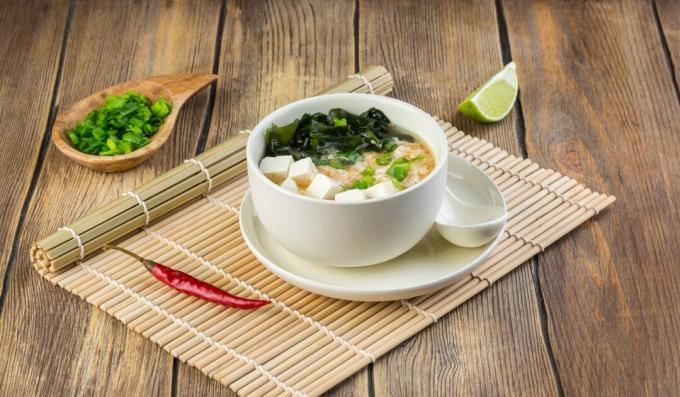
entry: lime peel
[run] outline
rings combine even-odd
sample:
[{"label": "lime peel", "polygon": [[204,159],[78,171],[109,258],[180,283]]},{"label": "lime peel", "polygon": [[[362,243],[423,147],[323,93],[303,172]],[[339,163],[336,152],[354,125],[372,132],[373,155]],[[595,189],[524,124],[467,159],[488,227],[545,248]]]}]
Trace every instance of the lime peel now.
[{"label": "lime peel", "polygon": [[516,64],[510,61],[504,68],[471,94],[462,102],[458,106],[458,110],[466,116],[480,122],[495,122],[501,120],[509,114],[516,100],[518,91],[518,81],[516,71]]}]

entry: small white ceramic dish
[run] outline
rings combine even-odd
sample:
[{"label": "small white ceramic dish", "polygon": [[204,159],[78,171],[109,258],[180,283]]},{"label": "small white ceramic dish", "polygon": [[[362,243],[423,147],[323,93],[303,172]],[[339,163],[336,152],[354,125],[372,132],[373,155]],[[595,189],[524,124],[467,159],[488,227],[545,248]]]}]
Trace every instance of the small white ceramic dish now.
[{"label": "small white ceramic dish", "polygon": [[450,153],[448,161],[447,187],[442,206],[435,220],[435,226],[445,239],[452,243],[462,247],[477,247],[487,244],[503,231],[507,220],[507,210],[505,200],[495,183],[481,170],[464,160]]},{"label": "small white ceramic dish", "polygon": [[433,226],[413,248],[398,257],[377,265],[366,267],[345,268],[324,266],[296,255],[281,246],[273,236],[266,231],[259,219],[249,193],[246,193],[242,203],[240,213],[240,223],[242,234],[248,246],[255,256],[271,271],[288,282],[300,288],[322,295],[340,299],[367,301],[384,301],[408,298],[433,292],[450,284],[477,268],[490,254],[500,241],[500,234],[491,242],[483,246],[474,248],[464,248],[453,245],[443,239]]},{"label": "small white ceramic dish", "polygon": [[[253,204],[264,227],[283,247],[299,256],[319,264],[338,267],[355,267],[372,265],[397,257],[418,243],[431,228],[443,200],[446,182],[448,154],[446,137],[440,126],[425,112],[407,103],[385,96],[352,93],[348,94],[329,94],[304,99],[285,106],[275,111],[259,122],[250,135],[246,149],[249,185]],[[392,123],[413,133],[430,148],[435,159],[435,167],[427,177],[414,186],[388,197],[357,202],[341,202],[312,198],[283,189],[265,176],[258,167],[265,151],[265,132],[272,124],[285,125],[306,113],[325,112],[338,107],[359,114],[373,107],[382,110]]]}]

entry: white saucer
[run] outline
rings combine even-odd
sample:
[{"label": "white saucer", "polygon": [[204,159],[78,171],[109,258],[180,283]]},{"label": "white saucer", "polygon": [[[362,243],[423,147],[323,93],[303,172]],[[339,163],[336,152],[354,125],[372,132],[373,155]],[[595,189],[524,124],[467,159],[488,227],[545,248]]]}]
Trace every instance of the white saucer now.
[{"label": "white saucer", "polygon": [[428,233],[416,246],[401,256],[381,264],[365,267],[329,267],[317,264],[299,257],[279,245],[264,229],[257,216],[249,192],[243,198],[240,213],[240,225],[242,234],[248,246],[256,257],[271,271],[286,281],[302,289],[333,298],[366,301],[384,301],[408,298],[433,292],[450,284],[477,268],[490,254],[502,238],[502,232],[492,241],[484,246],[473,248],[464,248],[452,245],[441,237],[434,227]]}]

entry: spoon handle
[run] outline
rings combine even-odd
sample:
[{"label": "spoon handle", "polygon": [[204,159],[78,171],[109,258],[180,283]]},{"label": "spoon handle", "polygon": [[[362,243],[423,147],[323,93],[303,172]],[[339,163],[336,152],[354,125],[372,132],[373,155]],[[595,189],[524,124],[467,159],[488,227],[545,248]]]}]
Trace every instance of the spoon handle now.
[{"label": "spoon handle", "polygon": [[190,97],[217,79],[218,76],[213,74],[174,74],[170,75],[164,75],[149,77],[147,80],[159,83],[163,85],[171,91],[173,104],[176,106],[180,106]]}]

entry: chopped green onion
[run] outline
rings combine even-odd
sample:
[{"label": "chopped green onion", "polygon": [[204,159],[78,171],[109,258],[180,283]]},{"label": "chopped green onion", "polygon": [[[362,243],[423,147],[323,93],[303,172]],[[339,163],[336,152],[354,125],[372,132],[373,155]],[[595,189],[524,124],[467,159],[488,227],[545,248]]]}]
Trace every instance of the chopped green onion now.
[{"label": "chopped green onion", "polygon": [[138,134],[134,134],[134,133],[129,132],[124,134],[123,133],[122,139],[125,141],[135,144],[139,144],[141,140],[141,138]]},{"label": "chopped green onion", "polygon": [[67,134],[74,145],[78,145],[80,143],[80,139],[79,139],[77,134],[73,131],[68,131],[68,133]]},{"label": "chopped green onion", "polygon": [[131,152],[132,150],[132,145],[130,142],[126,141],[119,141],[117,145],[118,149],[124,153],[126,154]]},{"label": "chopped green onion", "polygon": [[347,126],[347,120],[344,118],[333,118],[333,120],[334,126],[338,127],[343,126]]},{"label": "chopped green onion", "polygon": [[373,176],[375,173],[375,169],[369,166],[368,166],[362,171],[362,175],[367,176]]},{"label": "chopped green onion", "polygon": [[412,163],[422,160],[424,156],[418,156],[411,159],[407,159],[403,157],[395,159],[392,164],[387,171],[386,174],[395,180],[399,182],[403,181],[406,177],[410,169]]},{"label": "chopped green onion", "polygon": [[396,142],[395,141],[391,139],[388,139],[383,142],[383,150],[390,152],[394,151],[397,147],[398,146]]},{"label": "chopped green onion", "polygon": [[402,190],[405,188],[403,184],[399,181],[393,178],[390,178],[392,183],[395,187],[398,190]]},{"label": "chopped green onion", "polygon": [[387,165],[391,162],[392,162],[393,158],[391,154],[387,153],[377,158],[376,161],[377,164],[382,166]]},{"label": "chopped green onion", "polygon": [[362,155],[357,152],[353,151],[350,152],[341,152],[337,154],[337,156],[340,160],[348,163],[353,164],[362,159]]},{"label": "chopped green onion", "polygon": [[65,133],[75,148],[83,153],[106,156],[117,155],[129,153],[142,147],[150,142],[149,138],[155,134],[163,123],[164,119],[172,110],[172,105],[160,97],[154,104],[141,94],[134,92],[129,92],[116,96],[108,96],[104,98],[104,106],[89,113],[82,122],[77,123],[75,127]]},{"label": "chopped green onion", "polygon": [[408,167],[404,166],[400,164],[396,164],[392,166],[387,170],[387,174],[400,182],[404,180],[406,177],[408,173]]},{"label": "chopped green onion", "polygon": [[353,189],[358,189],[363,190],[368,188],[369,186],[366,185],[363,181],[359,180],[357,182],[356,180],[352,186]]},{"label": "chopped green onion", "polygon": [[357,189],[362,189],[360,190],[366,189],[374,185],[375,183],[375,178],[372,176],[368,175],[364,175],[360,180],[355,181],[352,187],[352,188]]},{"label": "chopped green onion", "polygon": [[152,114],[158,117],[164,117],[170,113],[172,106],[167,102],[161,98],[159,100],[152,105],[150,110]]},{"label": "chopped green onion", "polygon": [[344,163],[339,159],[338,158],[334,158],[329,160],[329,165],[334,168],[339,169],[345,169],[346,167]]},{"label": "chopped green onion", "polygon": [[110,150],[115,152],[117,150],[117,146],[116,143],[113,138],[109,138],[108,140],[107,138],[106,144],[107,146]]}]

